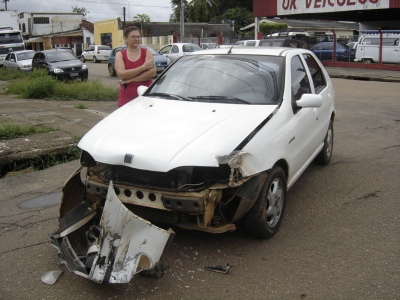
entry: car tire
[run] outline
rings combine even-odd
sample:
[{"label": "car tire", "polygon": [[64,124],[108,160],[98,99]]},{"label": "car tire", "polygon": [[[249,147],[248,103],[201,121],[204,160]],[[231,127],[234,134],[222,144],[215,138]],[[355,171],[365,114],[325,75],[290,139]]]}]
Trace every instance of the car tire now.
[{"label": "car tire", "polygon": [[110,77],[111,76],[116,76],[116,72],[112,65],[113,64],[108,64],[108,69]]},{"label": "car tire", "polygon": [[266,181],[256,201],[252,207],[240,223],[246,233],[257,238],[267,239],[273,237],[277,232],[281,224],[285,208],[286,202],[287,187],[286,182],[286,175],[280,166],[274,166],[269,173]]},{"label": "car tire", "polygon": [[95,57],[97,56],[93,56],[93,63],[99,63],[100,61]]},{"label": "car tire", "polygon": [[331,120],[329,124],[327,132],[324,141],[324,145],[320,153],[316,156],[316,161],[318,164],[325,165],[329,164],[330,161],[332,157],[333,146],[334,136],[333,124],[333,120]]},{"label": "car tire", "polygon": [[369,64],[374,62],[373,59],[363,59],[363,61],[365,64]]},{"label": "car tire", "polygon": [[80,59],[84,64],[86,61],[86,60],[84,56],[82,55],[80,58]]}]

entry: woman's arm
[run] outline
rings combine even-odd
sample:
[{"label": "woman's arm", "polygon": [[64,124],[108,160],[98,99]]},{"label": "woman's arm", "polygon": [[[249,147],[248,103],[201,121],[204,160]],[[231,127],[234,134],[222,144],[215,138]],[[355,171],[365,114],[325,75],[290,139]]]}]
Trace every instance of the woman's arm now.
[{"label": "woman's arm", "polygon": [[[119,83],[124,84],[132,82],[137,82],[146,81],[152,79],[156,76],[156,69],[154,61],[154,57],[149,49],[147,49],[146,54],[146,58],[144,64],[139,67],[140,68],[144,71],[140,73],[134,77],[129,79],[123,79],[120,77],[121,81]],[[121,56],[122,58],[122,53]]]},{"label": "woman's arm", "polygon": [[127,69],[126,70],[121,51],[115,55],[115,69],[118,76],[122,81],[128,80],[133,78],[144,72],[144,68],[141,66],[138,67],[133,69]]}]

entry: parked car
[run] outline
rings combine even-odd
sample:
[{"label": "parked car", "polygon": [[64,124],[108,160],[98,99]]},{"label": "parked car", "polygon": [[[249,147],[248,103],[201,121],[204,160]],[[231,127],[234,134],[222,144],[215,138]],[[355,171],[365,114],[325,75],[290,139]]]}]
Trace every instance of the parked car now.
[{"label": "parked car", "polygon": [[36,52],[33,50],[20,50],[22,51],[17,51],[9,52],[6,57],[4,61],[4,67],[8,69],[14,69],[24,71],[31,71],[32,69],[32,59],[34,55]]},{"label": "parked car", "polygon": [[73,54],[69,50],[65,49],[52,49],[50,50],[43,50],[38,52],[33,56],[32,63],[32,69],[47,69],[49,74],[61,80],[77,79],[78,78],[85,82],[88,78],[88,70],[87,65],[83,63]]},{"label": "parked car", "polygon": [[200,43],[200,45],[199,45],[201,49],[211,49],[216,48],[217,44],[215,43]]},{"label": "parked car", "polygon": [[159,53],[164,55],[169,58],[171,62],[173,62],[178,58],[189,53],[201,50],[200,46],[196,44],[190,43],[174,43],[166,45],[159,50]]},{"label": "parked car", "polygon": [[[333,56],[334,42],[322,42],[315,45],[311,48],[311,51],[315,53],[317,57],[321,60],[332,60]],[[355,58],[355,49],[350,49],[348,46],[338,42],[336,44],[336,61],[338,61],[353,62]]]},{"label": "parked car", "polygon": [[[91,129],[77,144],[82,149],[81,167],[65,182],[60,209],[59,229],[51,236],[52,244],[58,249],[61,262],[66,264],[69,270],[96,282],[129,282],[135,273],[155,267],[169,237],[168,225],[213,233],[221,233],[234,230],[239,226],[249,234],[261,238],[270,238],[276,234],[283,220],[288,191],[315,158],[320,164],[328,164],[332,158],[333,126],[335,115],[333,86],[328,74],[316,56],[310,50],[290,48],[234,47],[230,49],[211,49],[193,52],[182,57],[156,78],[150,87],[140,86],[138,90],[140,96],[112,113]],[[166,225],[161,228],[149,222]],[[313,217],[304,215],[305,219]]]},{"label": "parked car", "polygon": [[[150,49],[150,50],[153,55],[156,67],[156,74],[157,76],[163,72],[168,66],[170,62],[169,58],[159,53],[153,48],[147,45],[141,45],[139,46],[145,48]],[[115,48],[112,50],[108,60],[108,67],[109,75],[112,76],[116,76],[115,65],[115,55],[120,51],[126,48],[126,45],[122,46],[120,46]]]},{"label": "parked car", "polygon": [[261,39],[258,46],[277,47],[285,47],[298,48],[302,48],[307,49],[307,43],[301,40],[299,40],[288,38],[282,38],[278,39]]},{"label": "parked car", "polygon": [[103,61],[108,61],[108,59],[110,55],[112,50],[110,46],[104,45],[92,45],[83,51],[80,57],[82,62],[84,62],[87,60],[91,60],[95,63],[100,63]]},{"label": "parked car", "polygon": [[241,40],[237,42],[236,41],[235,45],[246,46],[259,46],[260,40]]}]

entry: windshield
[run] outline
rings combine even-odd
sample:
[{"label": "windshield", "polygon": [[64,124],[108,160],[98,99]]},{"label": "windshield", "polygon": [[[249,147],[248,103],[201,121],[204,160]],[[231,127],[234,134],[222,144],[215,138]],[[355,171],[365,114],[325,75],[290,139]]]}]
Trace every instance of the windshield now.
[{"label": "windshield", "polygon": [[71,52],[67,51],[57,52],[47,53],[47,58],[49,63],[59,62],[64,61],[76,60],[77,59]]},{"label": "windshield", "polygon": [[161,97],[165,99],[176,99],[186,101],[251,104],[276,104],[280,101],[281,85],[281,81],[284,61],[283,57],[247,55],[196,55],[192,56],[184,56],[159,78],[151,88],[147,90],[146,96]]},{"label": "windshield", "polygon": [[1,33],[0,36],[0,44],[18,43],[23,43],[23,39],[22,38],[21,33],[17,32],[15,33]]},{"label": "windshield", "polygon": [[31,52],[18,53],[17,56],[18,61],[25,60],[27,60],[32,59],[35,53],[34,51],[29,51]]}]

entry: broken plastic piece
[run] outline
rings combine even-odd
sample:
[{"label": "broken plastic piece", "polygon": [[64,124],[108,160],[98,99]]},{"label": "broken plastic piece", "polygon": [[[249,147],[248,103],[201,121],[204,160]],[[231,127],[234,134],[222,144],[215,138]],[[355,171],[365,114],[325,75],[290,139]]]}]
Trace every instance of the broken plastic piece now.
[{"label": "broken plastic piece", "polygon": [[232,266],[228,264],[226,264],[226,267],[221,266],[223,265],[210,266],[206,266],[205,269],[211,271],[217,272],[220,273],[224,273],[224,274],[228,273],[229,269],[233,267],[234,266]]},{"label": "broken plastic piece", "polygon": [[60,275],[61,275],[63,271],[61,270],[51,270],[53,271],[49,271],[42,275],[41,280],[45,283],[49,285],[53,285],[58,279]]}]

